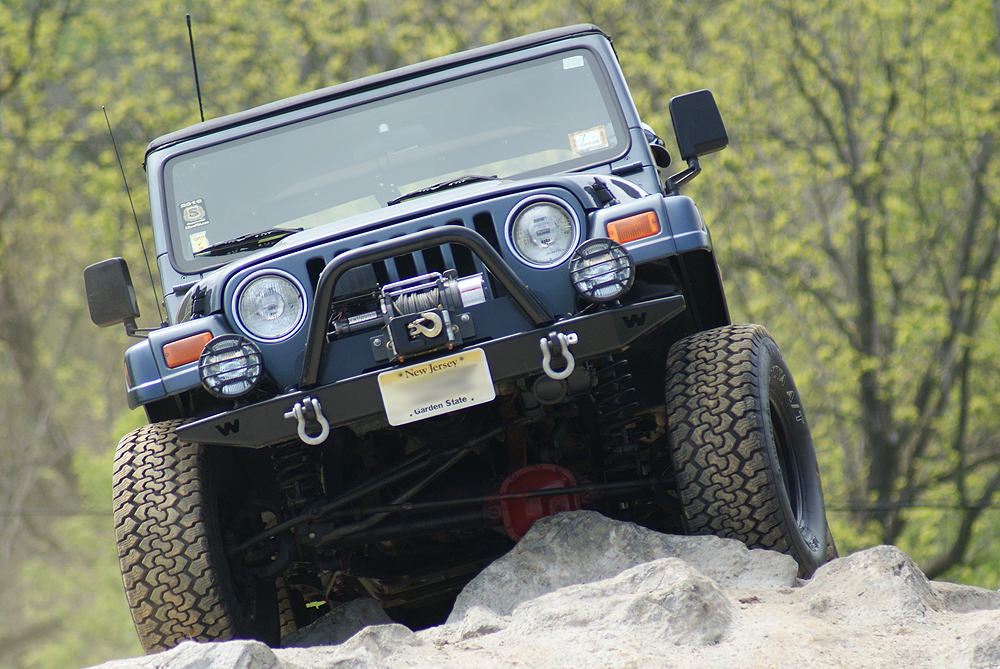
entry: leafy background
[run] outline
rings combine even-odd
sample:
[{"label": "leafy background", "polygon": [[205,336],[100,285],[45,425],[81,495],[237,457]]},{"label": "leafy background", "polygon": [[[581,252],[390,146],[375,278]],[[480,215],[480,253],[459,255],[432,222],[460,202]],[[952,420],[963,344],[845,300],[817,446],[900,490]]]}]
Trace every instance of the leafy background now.
[{"label": "leafy background", "polygon": [[0,402],[0,668],[82,667],[141,653],[121,592],[110,519],[110,464],[116,439],[145,420],[124,406],[121,355],[129,343],[121,329],[99,330],[88,321],[81,269],[108,256],[124,256],[135,274],[147,328],[158,321],[151,290],[142,289],[145,265],[102,108],[114,129],[147,249],[151,247],[141,156],[149,139],[199,120],[184,13],[192,13],[206,117],[219,116],[304,91],[537,30],[582,22],[594,22],[612,36],[641,115],[669,139],[668,99],[688,90],[711,88],[720,104],[732,138],[730,149],[703,160],[704,173],[686,189],[699,203],[713,231],[735,319],[765,323],[782,347],[808,403],[833,528],[842,554],[880,543],[898,544],[933,578],[1000,588],[1000,396],[996,382],[1000,360],[1000,0],[819,0],[809,3],[786,0],[547,0],[523,3],[504,0],[294,0],[279,2],[205,0],[187,8],[162,0],[5,0],[0,6],[0,381],[6,389]]}]

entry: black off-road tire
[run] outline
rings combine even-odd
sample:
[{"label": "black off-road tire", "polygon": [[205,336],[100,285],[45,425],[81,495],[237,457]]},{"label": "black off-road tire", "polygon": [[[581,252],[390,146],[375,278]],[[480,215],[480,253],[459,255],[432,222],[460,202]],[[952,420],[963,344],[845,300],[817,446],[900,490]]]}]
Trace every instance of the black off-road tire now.
[{"label": "black off-road tire", "polygon": [[766,329],[757,325],[731,325],[693,335],[675,343],[668,354],[666,404],[670,450],[687,532],[738,539],[751,548],[765,548],[789,554],[799,563],[799,576],[808,577],[835,552],[827,527],[822,489],[813,443],[799,394],[782,355]]},{"label": "black off-road tire", "polygon": [[232,501],[239,485],[238,473],[203,446],[179,440],[175,432],[178,420],[147,425],[123,437],[115,455],[113,482],[114,516],[119,557],[125,592],[140,641],[147,653],[168,649],[187,639],[209,641],[252,637],[276,647],[280,641],[277,589],[273,581],[237,582],[224,555],[222,532],[226,517],[234,512]]}]

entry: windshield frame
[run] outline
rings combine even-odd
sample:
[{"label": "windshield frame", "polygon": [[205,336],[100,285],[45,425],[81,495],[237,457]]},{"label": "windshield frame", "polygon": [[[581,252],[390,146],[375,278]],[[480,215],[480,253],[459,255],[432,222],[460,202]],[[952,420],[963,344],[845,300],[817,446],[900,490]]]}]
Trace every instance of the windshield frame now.
[{"label": "windshield frame", "polygon": [[[577,158],[518,173],[513,177],[519,180],[550,174],[581,171],[612,163],[627,154],[631,148],[628,117],[622,103],[616,82],[605,61],[606,56],[586,42],[571,40],[470,62],[442,70],[433,70],[422,75],[385,84],[381,87],[361,91],[271,115],[217,132],[174,143],[167,143],[147,156],[157,175],[161,213],[166,233],[165,244],[170,263],[176,270],[186,275],[204,273],[248,255],[251,251],[241,252],[223,257],[203,257],[185,258],[181,244],[181,232],[170,209],[175,200],[166,182],[171,162],[179,158],[233,142],[250,141],[260,135],[319,122],[326,117],[333,117],[388,100],[401,99],[431,88],[461,85],[461,81],[487,77],[499,70],[515,71],[531,67],[533,63],[551,62],[575,53],[584,53],[609,117],[608,123],[614,126],[615,142],[610,149],[581,154]],[[350,215],[337,222],[350,221]],[[241,232],[255,232],[249,227]]]}]

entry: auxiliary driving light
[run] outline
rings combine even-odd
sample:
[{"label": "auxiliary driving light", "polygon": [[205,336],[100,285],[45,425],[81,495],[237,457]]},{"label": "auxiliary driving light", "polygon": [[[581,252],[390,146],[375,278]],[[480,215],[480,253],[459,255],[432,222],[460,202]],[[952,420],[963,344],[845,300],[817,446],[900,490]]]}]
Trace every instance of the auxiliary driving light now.
[{"label": "auxiliary driving light", "polygon": [[203,387],[216,397],[234,399],[242,396],[254,390],[260,382],[263,370],[261,352],[254,343],[244,337],[234,334],[228,334],[215,337],[205,347],[199,359],[199,371]]},{"label": "auxiliary driving light", "polygon": [[610,239],[600,238],[590,240],[579,246],[569,261],[570,278],[573,286],[582,297],[593,302],[607,302],[617,299],[630,289],[634,280],[634,262],[630,254],[624,246]]}]

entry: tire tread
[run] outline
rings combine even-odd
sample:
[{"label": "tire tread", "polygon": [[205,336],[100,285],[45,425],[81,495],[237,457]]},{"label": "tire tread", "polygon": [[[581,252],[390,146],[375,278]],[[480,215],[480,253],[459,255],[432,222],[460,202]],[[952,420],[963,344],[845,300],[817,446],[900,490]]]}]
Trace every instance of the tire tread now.
[{"label": "tire tread", "polygon": [[140,641],[147,653],[167,649],[186,639],[203,640],[223,640],[235,637],[235,630],[226,609],[212,556],[206,493],[202,476],[205,455],[203,447],[179,440],[174,431],[179,421],[149,424],[123,437],[116,451],[113,473],[114,518],[119,559],[126,596]]},{"label": "tire tread", "polygon": [[771,336],[764,327],[757,325],[734,325],[700,333],[681,340],[670,349],[667,370],[667,413],[671,427],[673,460],[688,531],[737,539],[752,547],[761,547],[788,553],[793,551],[768,471],[770,467],[764,445],[764,426],[759,416],[761,408],[754,392],[758,376],[768,371],[757,368],[752,351]]}]

